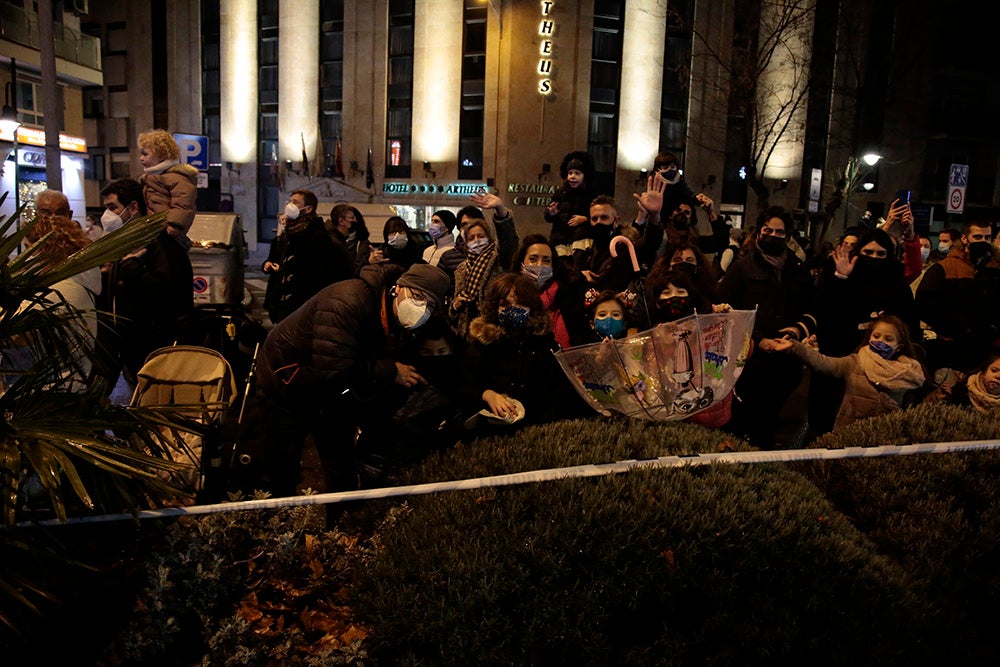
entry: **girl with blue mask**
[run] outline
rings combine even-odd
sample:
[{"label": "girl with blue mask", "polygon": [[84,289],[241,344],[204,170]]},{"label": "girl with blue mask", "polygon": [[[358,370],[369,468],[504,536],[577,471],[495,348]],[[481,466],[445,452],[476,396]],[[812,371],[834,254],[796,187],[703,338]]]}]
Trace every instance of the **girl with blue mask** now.
[{"label": "girl with blue mask", "polygon": [[762,339],[759,348],[765,352],[792,352],[817,372],[841,378],[845,381],[844,397],[835,422],[835,429],[861,419],[880,415],[901,409],[908,393],[917,390],[923,385],[925,377],[922,365],[915,358],[915,350],[910,340],[908,327],[897,316],[883,315],[874,322],[867,339],[854,353],[845,357],[832,357],[821,354],[814,346],[815,336],[802,343],[788,339]]},{"label": "girl with blue mask", "polygon": [[592,314],[591,324],[597,337],[602,340],[625,338],[627,330],[627,324],[625,318],[626,307],[620,298],[609,290],[598,295],[591,310]]}]

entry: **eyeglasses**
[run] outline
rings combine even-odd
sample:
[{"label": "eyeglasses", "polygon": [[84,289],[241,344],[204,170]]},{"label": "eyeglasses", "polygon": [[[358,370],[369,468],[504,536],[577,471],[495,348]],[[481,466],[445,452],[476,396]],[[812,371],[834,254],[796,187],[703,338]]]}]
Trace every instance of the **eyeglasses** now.
[{"label": "eyeglasses", "polygon": [[761,227],[761,234],[765,236],[774,236],[780,238],[786,237],[786,231],[782,229],[773,228],[765,226]]}]

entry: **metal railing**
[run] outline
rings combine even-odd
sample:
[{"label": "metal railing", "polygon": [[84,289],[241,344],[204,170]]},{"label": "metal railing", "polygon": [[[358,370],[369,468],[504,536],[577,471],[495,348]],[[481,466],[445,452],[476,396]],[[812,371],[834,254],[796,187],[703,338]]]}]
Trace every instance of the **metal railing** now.
[{"label": "metal railing", "polygon": [[[101,56],[100,39],[79,32],[56,22],[53,26],[56,56],[73,63],[101,71]],[[0,38],[35,49],[40,49],[37,14],[15,6],[0,2]]]}]

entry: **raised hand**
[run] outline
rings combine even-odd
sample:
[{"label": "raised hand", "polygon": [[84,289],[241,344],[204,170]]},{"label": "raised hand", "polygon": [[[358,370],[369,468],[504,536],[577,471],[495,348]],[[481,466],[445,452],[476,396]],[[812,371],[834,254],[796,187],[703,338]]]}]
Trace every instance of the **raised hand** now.
[{"label": "raised hand", "polygon": [[647,212],[656,213],[661,210],[663,203],[663,195],[666,185],[666,181],[657,173],[647,178],[647,186],[646,191],[641,194],[633,193],[633,197],[636,199],[641,209]]},{"label": "raised hand", "polygon": [[477,191],[477,193],[470,195],[470,200],[477,206],[483,209],[492,209],[503,206],[503,202],[500,197],[484,190]]},{"label": "raised hand", "polygon": [[575,227],[589,222],[587,217],[580,215],[573,215],[566,224],[571,227]]},{"label": "raised hand", "polygon": [[850,258],[850,250],[845,247],[841,244],[836,247],[832,254],[834,260],[837,273],[845,277],[850,275],[857,262],[857,256]]},{"label": "raised hand", "polygon": [[695,198],[698,203],[698,205],[711,215],[712,211],[713,204],[714,204],[713,200],[703,193],[699,193],[695,195]]}]

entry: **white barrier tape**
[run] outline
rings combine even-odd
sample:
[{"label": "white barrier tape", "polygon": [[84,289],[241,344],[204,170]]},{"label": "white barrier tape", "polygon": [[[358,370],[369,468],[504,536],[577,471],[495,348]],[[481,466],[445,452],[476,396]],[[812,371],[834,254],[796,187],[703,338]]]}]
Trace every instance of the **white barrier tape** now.
[{"label": "white barrier tape", "polygon": [[18,527],[43,526],[106,522],[141,519],[158,519],[181,516],[202,515],[233,511],[255,510],[317,505],[503,486],[508,486],[563,479],[592,477],[624,473],[637,469],[654,469],[705,466],[717,463],[741,464],[884,457],[936,453],[948,453],[1000,449],[1000,440],[981,440],[874,447],[852,447],[841,449],[810,449],[709,453],[679,456],[675,455],[643,460],[626,460],[605,464],[593,464],[442,482],[331,493],[220,503],[216,504],[142,511],[135,514],[124,513],[70,518],[65,522],[54,519],[17,523]]}]

